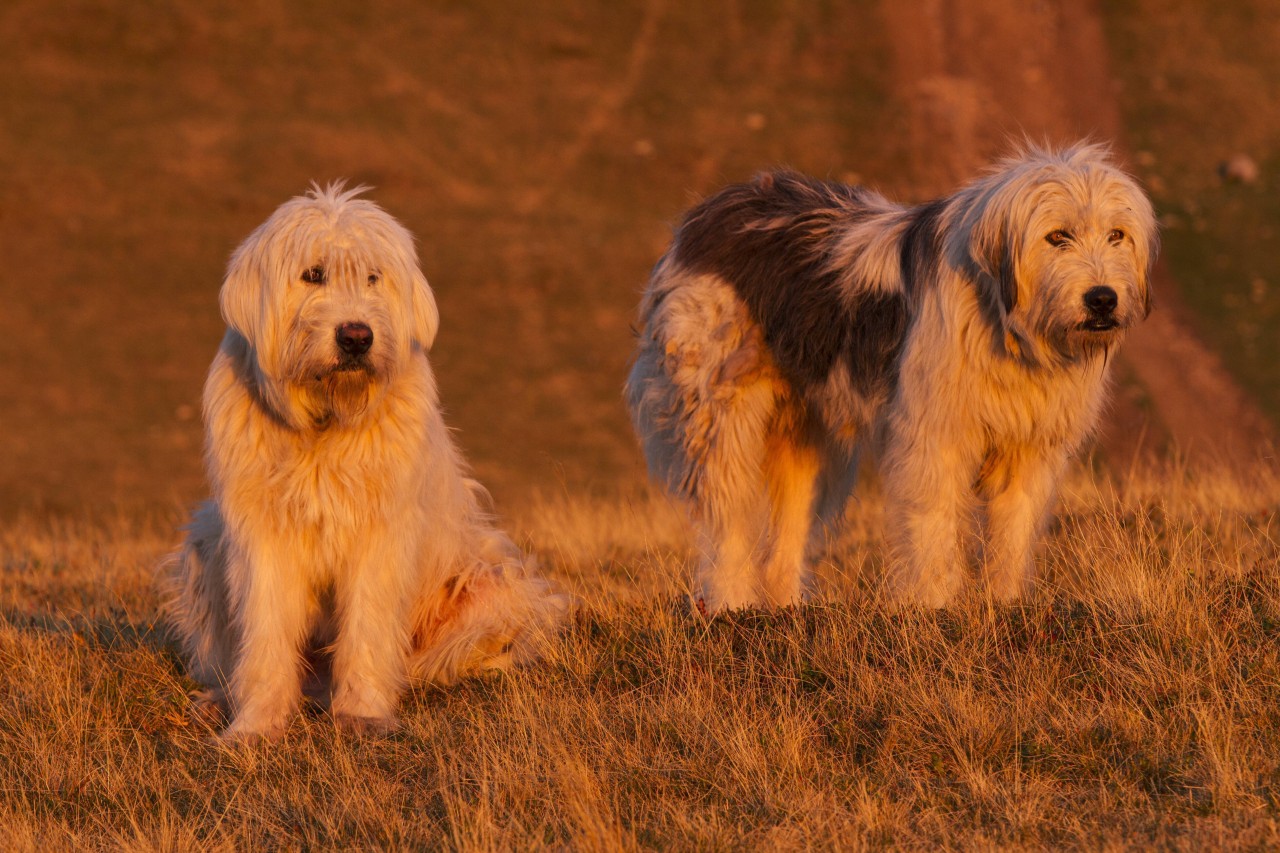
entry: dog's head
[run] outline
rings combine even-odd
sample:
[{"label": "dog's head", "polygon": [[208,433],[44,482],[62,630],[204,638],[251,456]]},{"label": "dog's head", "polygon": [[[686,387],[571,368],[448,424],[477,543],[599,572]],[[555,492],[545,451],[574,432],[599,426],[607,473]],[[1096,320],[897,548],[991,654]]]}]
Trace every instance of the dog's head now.
[{"label": "dog's head", "polygon": [[438,313],[433,294],[420,268],[410,233],[373,202],[357,197],[365,188],[347,190],[340,182],[285,202],[234,251],[220,294],[221,313],[231,330],[245,340],[267,403],[292,424],[357,418],[407,363],[430,348],[438,327]]},{"label": "dog's head", "polygon": [[1000,317],[1008,344],[1026,357],[1072,359],[1105,350],[1119,342],[1125,331],[1147,316],[1152,305],[1150,273],[1159,246],[1152,205],[1135,181],[1116,167],[1103,146],[1082,144],[1058,152],[1027,148],[960,193],[968,201],[969,250],[989,302]]}]

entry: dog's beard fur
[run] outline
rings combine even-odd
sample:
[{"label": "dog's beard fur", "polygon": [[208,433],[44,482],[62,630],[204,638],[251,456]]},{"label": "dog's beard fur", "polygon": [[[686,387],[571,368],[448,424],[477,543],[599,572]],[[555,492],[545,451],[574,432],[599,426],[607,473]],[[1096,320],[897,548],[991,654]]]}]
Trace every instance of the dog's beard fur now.
[{"label": "dog's beard fur", "polygon": [[353,363],[342,365],[317,374],[313,381],[302,386],[305,401],[304,405],[312,423],[317,428],[326,428],[331,425],[348,429],[366,418],[379,402],[385,385],[377,381],[376,375],[367,363]]},{"label": "dog's beard fur", "polygon": [[[1065,274],[1056,277],[1051,265],[1049,270],[1041,274],[1041,289],[1034,304],[1028,309],[1028,321],[1047,366],[1051,366],[1083,361],[1108,352],[1120,344],[1131,327],[1141,318],[1133,308],[1133,298],[1121,296],[1122,304],[1115,313],[1104,319],[1092,317],[1082,308],[1084,292],[1093,285],[1093,280]],[[1131,292],[1131,288],[1121,284],[1115,288],[1121,294]]]},{"label": "dog's beard fur", "polygon": [[[375,344],[375,349],[363,356],[352,356],[335,351],[321,361],[300,365],[294,376],[288,380],[311,424],[317,428],[339,427],[349,428],[374,415],[388,388],[395,380],[398,371],[394,360],[384,356],[384,348]],[[375,331],[375,342],[379,339]]]},{"label": "dog's beard fur", "polygon": [[1029,310],[1029,324],[1033,329],[1048,366],[1084,361],[1099,355],[1104,355],[1120,345],[1130,328],[1143,317],[1137,310],[1132,294],[1136,290],[1132,284],[1118,284],[1115,288],[1122,303],[1113,314],[1105,318],[1092,317],[1082,308],[1084,292],[1095,283],[1093,279],[1064,275],[1065,281],[1056,282],[1052,271],[1041,274],[1041,291],[1036,302]]},{"label": "dog's beard fur", "polygon": [[[372,288],[337,300],[296,288],[287,295],[296,317],[280,340],[275,343],[273,356],[259,350],[260,373],[267,377],[266,382],[284,386],[266,397],[281,401],[280,417],[300,428],[354,427],[376,414],[386,392],[394,385],[412,351],[403,323],[397,323],[399,295]],[[344,323],[361,323],[369,327],[374,339],[368,352],[356,356],[342,351],[336,341],[337,329]]]}]

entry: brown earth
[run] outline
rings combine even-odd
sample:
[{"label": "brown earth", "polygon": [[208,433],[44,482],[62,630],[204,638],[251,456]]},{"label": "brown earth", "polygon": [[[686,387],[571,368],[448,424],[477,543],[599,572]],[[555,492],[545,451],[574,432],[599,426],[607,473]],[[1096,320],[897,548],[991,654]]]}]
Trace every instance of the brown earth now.
[{"label": "brown earth", "polygon": [[[643,468],[620,401],[638,292],[675,219],[696,197],[776,163],[876,185],[894,197],[917,200],[954,188],[1021,134],[1058,140],[1088,135],[1125,143],[1098,15],[1068,2],[931,2],[881,4],[623,3],[514,5],[494,0],[426,7],[392,0],[374,10],[333,0],[255,4],[123,4],[102,0],[15,0],[0,7],[0,41],[14,44],[0,86],[0,252],[5,334],[0,335],[0,514],[185,504],[201,495],[199,400],[202,377],[221,333],[215,294],[228,252],[277,205],[312,182],[342,177],[375,186],[373,196],[412,229],[443,312],[434,359],[450,421],[467,453],[501,503],[539,491],[610,492],[643,482]],[[1128,345],[1104,449],[1121,466],[1137,450],[1244,448],[1231,458],[1245,459],[1271,437],[1265,423],[1185,323],[1167,276],[1161,275],[1157,311]]]}]

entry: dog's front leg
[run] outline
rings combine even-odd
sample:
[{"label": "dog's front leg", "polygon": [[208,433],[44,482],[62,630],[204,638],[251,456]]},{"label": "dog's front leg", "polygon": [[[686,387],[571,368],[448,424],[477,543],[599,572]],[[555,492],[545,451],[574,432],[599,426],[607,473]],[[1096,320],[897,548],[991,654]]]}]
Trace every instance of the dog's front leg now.
[{"label": "dog's front leg", "polygon": [[960,526],[969,519],[973,501],[972,494],[973,462],[945,443],[922,440],[912,443],[900,436],[889,443],[882,469],[886,496],[886,520],[889,545],[889,584],[891,594],[899,600],[934,607],[946,606],[955,597],[963,581],[965,560]]},{"label": "dog's front leg", "polygon": [[987,593],[996,600],[1012,600],[1028,592],[1034,579],[1034,551],[1049,515],[1056,487],[1065,466],[1066,455],[1061,452],[1024,449],[1020,452],[1005,453],[994,462],[987,508],[987,528],[984,548],[983,577]]},{"label": "dog's front leg", "polygon": [[301,700],[300,648],[316,603],[301,567],[284,558],[289,550],[267,536],[253,537],[232,547],[228,563],[228,589],[240,639],[231,680],[232,722],[222,734],[224,740],[280,735]]},{"label": "dog's front leg", "polygon": [[406,681],[408,634],[406,627],[406,603],[410,579],[415,576],[412,551],[402,530],[380,529],[362,539],[363,553],[353,555],[350,570],[339,578],[335,588],[338,613],[338,633],[334,649],[331,711],[340,724],[358,730],[383,730],[395,727],[397,704]]}]

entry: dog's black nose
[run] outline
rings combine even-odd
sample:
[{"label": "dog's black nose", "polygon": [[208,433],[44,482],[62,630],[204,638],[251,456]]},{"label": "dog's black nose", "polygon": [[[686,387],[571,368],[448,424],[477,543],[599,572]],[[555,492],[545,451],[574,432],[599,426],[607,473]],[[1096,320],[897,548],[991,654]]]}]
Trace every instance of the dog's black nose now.
[{"label": "dog's black nose", "polygon": [[343,352],[353,356],[363,355],[371,348],[373,341],[373,331],[368,325],[361,323],[344,323],[337,327],[336,334],[336,340],[339,347]]},{"label": "dog's black nose", "polygon": [[1116,309],[1118,302],[1117,293],[1109,286],[1095,286],[1086,291],[1083,297],[1083,301],[1090,312],[1095,315],[1104,316],[1111,314]]}]

